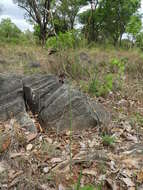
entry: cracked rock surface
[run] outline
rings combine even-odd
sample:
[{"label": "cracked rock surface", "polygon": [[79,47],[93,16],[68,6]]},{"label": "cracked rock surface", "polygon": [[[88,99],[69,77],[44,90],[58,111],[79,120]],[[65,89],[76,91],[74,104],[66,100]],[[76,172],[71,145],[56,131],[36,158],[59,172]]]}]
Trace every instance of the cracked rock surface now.
[{"label": "cracked rock surface", "polygon": [[22,80],[18,77],[12,75],[8,75],[0,74],[0,121],[5,121],[13,117],[17,120],[16,121],[23,127],[28,129],[27,130],[34,132],[36,132],[36,128],[34,124],[34,123],[29,116],[26,111],[25,104],[23,96],[24,92],[23,91],[23,85]]},{"label": "cracked rock surface", "polygon": [[24,77],[19,78],[14,76],[7,76],[1,74],[0,77],[0,120],[6,120],[10,118],[11,114],[16,117],[19,123],[23,126],[25,125],[27,127],[31,130],[36,130],[33,122],[30,118],[26,111],[25,105],[27,105],[34,114],[38,114],[38,118],[41,125],[46,128],[52,127],[59,130],[69,128],[72,123],[72,128],[78,129],[87,128],[96,126],[101,123],[105,123],[110,120],[110,116],[108,112],[104,109],[102,105],[95,102],[91,100],[86,96],[68,84],[61,84],[56,76],[52,75],[35,75]]}]

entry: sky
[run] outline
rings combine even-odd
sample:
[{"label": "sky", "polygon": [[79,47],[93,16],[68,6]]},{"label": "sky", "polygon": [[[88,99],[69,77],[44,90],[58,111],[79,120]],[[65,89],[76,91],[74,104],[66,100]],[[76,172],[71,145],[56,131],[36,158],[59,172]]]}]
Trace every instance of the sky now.
[{"label": "sky", "polygon": [[[0,0],[0,6],[2,6],[2,10],[3,10],[0,16],[0,22],[2,18],[11,18],[12,22],[13,22],[23,31],[28,29],[32,31],[32,27],[24,18],[25,11],[17,6],[18,5],[14,4],[12,0]],[[140,12],[143,13],[143,0],[142,1],[142,6]]]},{"label": "sky", "polygon": [[25,11],[17,6],[18,5],[14,4],[12,0],[0,0],[0,5],[2,8],[2,12],[0,16],[0,22],[2,18],[11,18],[12,22],[16,24],[22,31],[27,30],[27,29],[32,30],[32,26],[24,19]]}]

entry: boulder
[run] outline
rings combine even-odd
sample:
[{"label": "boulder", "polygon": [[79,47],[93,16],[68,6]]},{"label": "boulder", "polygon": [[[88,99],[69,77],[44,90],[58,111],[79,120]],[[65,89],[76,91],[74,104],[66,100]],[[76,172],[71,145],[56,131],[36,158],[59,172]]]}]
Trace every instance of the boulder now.
[{"label": "boulder", "polygon": [[58,78],[52,75],[33,75],[23,79],[24,90],[25,94],[25,98],[30,108],[33,112],[38,114],[39,122],[40,120],[41,125],[48,128],[51,127],[59,129],[59,130],[72,127],[76,129],[79,128],[86,128],[93,127],[102,123],[106,123],[109,121],[110,117],[109,113],[104,110],[103,106],[93,101],[87,97],[79,91],[73,88],[68,84],[64,84],[60,83]]},{"label": "boulder", "polygon": [[41,67],[41,64],[38,62],[31,62],[29,65],[29,67],[33,68],[37,68]]},{"label": "boulder", "polygon": [[26,105],[33,113],[38,115],[39,121],[42,126],[48,129],[51,127],[60,130],[72,127],[73,129],[94,127],[101,124],[101,123],[106,124],[110,120],[110,116],[108,112],[104,109],[102,105],[97,103],[89,98],[78,90],[74,89],[68,82],[60,82],[59,78],[53,75],[35,75],[24,77],[12,76],[0,74],[0,121],[5,121],[13,117],[14,117],[19,124],[23,127],[32,132],[36,132],[36,128],[32,120],[26,111]]},{"label": "boulder", "polygon": [[20,78],[13,75],[8,75],[0,74],[0,121],[5,121],[13,117],[14,117],[21,126],[26,128],[30,131],[36,132],[36,128],[33,122],[30,118],[29,116],[26,112],[24,98],[23,88],[23,84],[21,79]]}]

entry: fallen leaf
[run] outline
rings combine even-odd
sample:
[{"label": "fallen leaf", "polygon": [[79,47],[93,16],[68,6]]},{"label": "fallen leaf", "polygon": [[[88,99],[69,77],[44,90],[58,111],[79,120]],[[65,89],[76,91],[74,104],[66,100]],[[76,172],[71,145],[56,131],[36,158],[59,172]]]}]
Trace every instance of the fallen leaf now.
[{"label": "fallen leaf", "polygon": [[49,144],[52,144],[53,143],[53,139],[52,139],[48,137],[45,139]]},{"label": "fallen leaf", "polygon": [[58,190],[65,190],[65,188],[61,183],[58,188]]},{"label": "fallen leaf", "polygon": [[48,173],[49,171],[49,167],[44,167],[43,170],[44,173]]},{"label": "fallen leaf", "polygon": [[27,151],[31,151],[33,147],[33,145],[32,144],[28,144],[26,148]]},{"label": "fallen leaf", "polygon": [[9,146],[11,142],[11,138],[10,138],[9,134],[4,134],[6,133],[2,134],[0,132],[0,153],[1,153],[8,149]]},{"label": "fallen leaf", "polygon": [[126,120],[123,124],[124,129],[128,132],[131,132],[132,127],[131,126],[129,122],[127,121]]},{"label": "fallen leaf", "polygon": [[37,133],[31,133],[26,136],[27,142],[29,142],[33,140],[37,137]]},{"label": "fallen leaf", "polygon": [[0,174],[9,169],[9,168],[8,164],[4,161],[1,161],[0,164]]},{"label": "fallen leaf", "polygon": [[134,143],[138,143],[138,141],[137,137],[130,134],[127,135],[127,140],[133,141]]},{"label": "fallen leaf", "polygon": [[10,153],[10,158],[12,159],[18,157],[24,156],[26,154],[22,152],[19,153]]},{"label": "fallen leaf", "polygon": [[129,177],[123,178],[125,177],[121,178],[121,179],[127,186],[128,187],[134,187],[135,185]]},{"label": "fallen leaf", "polygon": [[141,183],[143,183],[143,170],[141,170],[137,175],[137,181]]},{"label": "fallen leaf", "polygon": [[91,170],[85,169],[82,171],[82,174],[91,175],[92,176],[96,176],[97,174],[98,173],[94,170],[93,170],[89,169]]},{"label": "fallen leaf", "polygon": [[108,188],[109,186],[111,190],[118,190],[118,188],[116,182],[111,179],[107,178],[109,179],[105,179],[105,181],[108,186]]},{"label": "fallen leaf", "polygon": [[52,158],[51,161],[51,163],[59,163],[63,161],[61,158]]},{"label": "fallen leaf", "polygon": [[8,174],[9,178],[9,182],[11,182],[12,181],[20,175],[24,173],[23,172],[22,170],[20,171],[14,172],[16,171],[12,170],[10,171],[9,172],[9,176]]},{"label": "fallen leaf", "polygon": [[139,166],[138,159],[132,158],[127,158],[129,159],[122,160],[122,163],[126,165],[126,167],[131,169],[134,168],[139,168]]},{"label": "fallen leaf", "polygon": [[136,188],[134,187],[129,187],[128,190],[136,190]]}]

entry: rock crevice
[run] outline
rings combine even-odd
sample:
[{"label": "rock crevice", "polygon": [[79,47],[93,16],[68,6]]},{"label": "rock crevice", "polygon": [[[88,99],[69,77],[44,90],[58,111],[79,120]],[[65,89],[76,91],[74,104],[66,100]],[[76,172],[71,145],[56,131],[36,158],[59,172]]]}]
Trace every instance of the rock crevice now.
[{"label": "rock crevice", "polygon": [[35,75],[24,77],[19,77],[0,74],[0,120],[8,120],[11,116],[15,117],[22,126],[26,127],[30,130],[37,130],[33,122],[30,118],[26,111],[26,104],[34,114],[38,114],[39,121],[42,126],[47,128],[51,127],[53,128],[57,128],[61,130],[70,127],[70,123],[72,119],[72,127],[76,129],[79,128],[86,128],[93,127],[101,123],[106,123],[109,118],[109,114],[103,107],[103,106],[91,100],[86,96],[68,84],[64,84],[60,83],[58,78],[53,75]]}]

